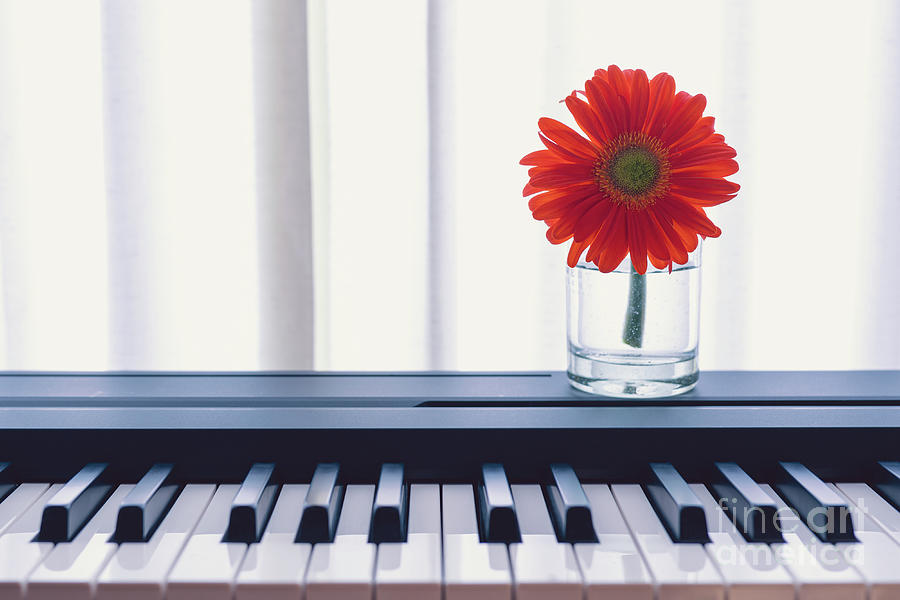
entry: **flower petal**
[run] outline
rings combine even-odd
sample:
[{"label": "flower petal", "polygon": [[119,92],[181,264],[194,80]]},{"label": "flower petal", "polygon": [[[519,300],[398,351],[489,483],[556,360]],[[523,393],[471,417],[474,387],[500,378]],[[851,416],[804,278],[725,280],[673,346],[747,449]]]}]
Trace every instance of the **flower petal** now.
[{"label": "flower petal", "polygon": [[671,180],[671,184],[673,191],[678,190],[686,194],[697,192],[715,193],[723,195],[729,194],[733,194],[739,191],[740,185],[718,177],[691,177],[673,174]]},{"label": "flower petal", "polygon": [[561,161],[559,156],[549,150],[538,150],[528,154],[519,161],[519,165],[536,166],[546,166],[560,164]]},{"label": "flower petal", "polygon": [[738,172],[739,166],[737,162],[732,159],[725,159],[712,162],[704,163],[692,166],[672,169],[673,175],[688,175],[698,177],[726,177]]},{"label": "flower petal", "polygon": [[737,194],[721,195],[709,193],[693,192],[689,196],[670,190],[668,194],[675,196],[696,207],[706,207],[715,206],[731,200],[735,198]]},{"label": "flower petal", "polygon": [[[608,242],[595,262],[601,272],[607,273],[613,271],[625,258],[628,253],[628,241],[624,214],[623,214],[617,227],[612,228],[610,232],[610,237]],[[619,213],[625,213],[627,209],[621,209]]]},{"label": "flower petal", "polygon": [[609,84],[619,99],[624,111],[624,119],[623,124],[626,131],[629,129],[631,120],[631,90],[621,69],[615,65],[608,66]]},{"label": "flower petal", "polygon": [[589,100],[591,97],[591,90],[596,94],[597,102],[599,106],[606,106],[609,112],[611,120],[607,128],[610,133],[610,137],[614,137],[617,135],[626,131],[628,126],[628,121],[626,108],[622,101],[610,84],[598,78],[593,78],[590,83],[586,82],[586,86]]},{"label": "flower petal", "polygon": [[617,123],[615,114],[608,104],[603,96],[600,92],[600,85],[602,80],[599,77],[585,82],[585,94],[590,106],[597,116],[598,122],[602,128],[606,139],[611,139],[621,132],[620,127]]},{"label": "flower petal", "polygon": [[597,116],[591,109],[588,103],[574,96],[569,95],[565,100],[566,106],[574,117],[577,124],[593,143],[601,147],[604,145],[607,138],[602,125],[601,125]]},{"label": "flower petal", "polygon": [[[646,246],[649,253],[665,261],[670,261],[670,254],[666,243],[665,234],[661,231],[659,226],[652,216],[652,213],[648,210],[644,210],[639,213],[640,217],[643,222],[643,226],[645,234]],[[655,264],[653,264],[658,268],[662,268]]]},{"label": "flower petal", "polygon": [[639,69],[634,72],[631,89],[631,118],[629,130],[634,131],[641,131],[647,117],[650,91],[648,78],[646,74],[643,70]]},{"label": "flower petal", "polygon": [[673,224],[677,231],[679,227],[685,227],[692,231],[708,237],[718,237],[722,231],[709,220],[702,208],[696,207],[687,202],[675,195],[670,194],[665,199],[664,208],[673,218]]},{"label": "flower petal", "polygon": [[542,142],[549,151],[559,157],[560,160],[571,162],[582,162],[589,159],[581,156],[554,142],[541,133],[539,133],[539,137]]},{"label": "flower petal", "polygon": [[605,198],[601,198],[580,220],[575,226],[574,235],[574,239],[577,241],[595,237],[600,228],[601,224],[607,219],[614,205]]},{"label": "flower petal", "polygon": [[670,154],[669,159],[673,168],[687,167],[714,160],[735,158],[736,154],[734,149],[724,144],[716,143],[705,143],[676,154]]},{"label": "flower petal", "polygon": [[658,137],[659,132],[662,127],[667,116],[675,95],[675,83],[673,78],[666,73],[659,73],[650,82],[650,97],[648,107],[648,115],[642,132]]},{"label": "flower petal", "polygon": [[674,262],[681,264],[687,263],[688,255],[681,237],[672,225],[671,218],[663,211],[659,211],[655,205],[647,210],[648,216],[658,227],[663,236],[670,255]]},{"label": "flower petal", "polygon": [[680,243],[680,245],[687,254],[691,252],[697,247],[697,233],[679,224],[676,217],[674,215],[675,211],[668,210],[668,208],[661,205],[664,204],[659,202],[654,207],[656,210],[656,216],[661,224],[666,220],[671,231]]},{"label": "flower petal", "polygon": [[546,235],[547,240],[552,244],[557,245],[563,243],[572,237],[572,235],[556,238],[556,231],[555,227],[559,220],[559,219],[545,221],[548,226],[548,228]]},{"label": "flower petal", "polygon": [[626,219],[629,251],[634,269],[641,275],[645,274],[647,269],[647,251],[646,238],[642,223],[638,218],[637,211],[630,210],[626,210]]},{"label": "flower petal", "polygon": [[671,145],[680,140],[697,122],[700,118],[706,106],[706,100],[705,96],[701,94],[697,94],[689,99],[684,105],[678,108],[673,107],[672,111],[669,118],[669,123],[661,133],[659,137],[662,142]]},{"label": "flower petal", "polygon": [[613,204],[607,217],[602,223],[591,245],[586,258],[587,261],[597,263],[597,259],[606,249],[614,231],[624,228],[624,210],[621,206]]},{"label": "flower petal", "polygon": [[560,243],[573,237],[576,224],[593,205],[596,200],[592,197],[587,197],[574,205],[559,219],[552,225],[548,231],[548,238],[551,242],[555,239],[560,241],[553,243]]},{"label": "flower petal", "polygon": [[590,168],[583,165],[569,164],[550,167],[532,167],[529,171],[531,185],[536,188],[549,190],[558,187],[564,187],[572,185],[582,184],[589,181],[593,181],[593,176]]},{"label": "flower petal", "polygon": [[574,153],[585,158],[592,159],[596,157],[597,153],[595,148],[584,138],[572,129],[560,122],[550,118],[544,117],[538,120],[539,127],[545,136],[554,142]]},{"label": "flower petal", "polygon": [[694,231],[677,221],[672,222],[673,227],[678,233],[685,245],[685,248],[689,253],[695,251],[698,246],[700,236]]},{"label": "flower petal", "polygon": [[676,152],[690,148],[705,141],[714,134],[714,125],[715,119],[710,116],[700,118],[690,130],[681,139],[670,148],[670,152]]},{"label": "flower petal", "polygon": [[[595,189],[574,188],[571,192],[555,196],[545,200],[538,204],[536,203],[532,211],[532,215],[534,219],[544,221],[563,217],[570,210],[585,199],[594,196],[599,203],[601,199],[598,193]],[[540,196],[536,196],[533,198],[540,198]],[[529,204],[531,208],[531,201]]]},{"label": "flower petal", "polygon": [[657,269],[663,269],[668,266],[671,270],[671,260],[669,259],[665,260],[657,258],[653,253],[648,251],[648,258],[653,266]]},{"label": "flower petal", "polygon": [[575,267],[584,251],[589,245],[593,238],[591,237],[581,241],[574,240],[567,255],[567,263],[569,267]]}]

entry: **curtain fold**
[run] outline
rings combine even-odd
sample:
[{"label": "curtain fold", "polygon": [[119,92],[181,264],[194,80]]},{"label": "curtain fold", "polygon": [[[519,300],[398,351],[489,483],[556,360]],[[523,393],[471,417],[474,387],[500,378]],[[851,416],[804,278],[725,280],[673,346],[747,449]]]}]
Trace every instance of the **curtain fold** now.
[{"label": "curtain fold", "polygon": [[[900,368],[900,314],[897,309],[900,286],[892,263],[900,254],[891,226],[900,216],[900,193],[893,182],[900,77],[896,2],[879,0],[849,5],[802,0],[778,6],[766,1],[708,0],[611,2],[538,0],[470,2],[427,1],[427,74],[399,61],[364,32],[338,39],[333,34],[366,23],[367,28],[405,39],[422,24],[417,16],[399,17],[394,10],[377,16],[366,12],[366,2],[345,0],[328,3],[328,84],[332,89],[325,131],[332,156],[345,150],[351,139],[340,132],[346,120],[375,122],[384,117],[396,125],[391,137],[359,135],[361,126],[355,128],[352,153],[368,156],[384,155],[391,140],[411,137],[417,127],[428,131],[428,165],[397,161],[428,172],[427,241],[416,250],[429,257],[425,273],[407,270],[404,250],[382,246],[381,233],[396,230],[396,216],[415,192],[402,185],[378,196],[384,211],[365,214],[365,225],[347,236],[331,224],[332,245],[350,243],[375,250],[380,265],[387,261],[395,272],[407,272],[428,295],[411,297],[407,280],[399,288],[389,274],[383,280],[399,302],[383,305],[377,326],[356,321],[366,303],[349,303],[342,309],[355,335],[352,353],[335,347],[316,366],[332,369],[416,368],[422,361],[409,359],[410,338],[404,333],[386,348],[381,330],[406,331],[409,314],[426,314],[428,368],[441,369],[564,369],[564,248],[547,245],[543,225],[532,221],[521,193],[527,173],[517,160],[539,146],[536,121],[547,115],[575,125],[560,101],[599,67],[611,64],[673,74],[680,89],[705,94],[718,129],[738,151],[740,196],[708,213],[725,233],[704,246],[700,364],[705,369],[831,369]],[[333,89],[352,89],[353,82],[376,63],[386,83],[399,71],[428,84],[427,125],[364,102],[345,107],[334,98]],[[359,198],[338,191],[350,171],[349,162],[332,162],[328,186],[337,186],[314,202],[348,219]],[[354,283],[343,278],[347,263],[332,255],[315,284],[327,277],[332,298],[351,293]],[[398,87],[395,108],[405,106]]]},{"label": "curtain fold", "polygon": [[317,75],[311,80],[313,136],[314,172],[328,178],[314,183],[315,243],[316,330],[317,334],[316,368],[363,370],[392,369],[427,369],[431,366],[428,349],[431,338],[443,339],[444,331],[431,333],[428,328],[429,219],[428,122],[428,89],[426,7],[425,0],[385,0],[373,3],[351,0],[310,0],[310,13],[319,30],[314,34],[317,44],[310,52],[321,61],[312,67]]},{"label": "curtain fold", "polygon": [[268,0],[252,4],[253,71],[256,180],[256,196],[258,271],[256,289],[259,297],[256,316],[259,340],[258,367],[269,370],[312,369],[314,362],[314,296],[313,229],[311,194],[311,168],[307,42],[307,9],[305,0]]},{"label": "curtain fold", "polygon": [[147,0],[0,0],[0,369],[296,369],[361,370],[459,369],[492,370],[557,369],[565,367],[564,248],[549,246],[521,195],[527,172],[517,161],[538,146],[536,119],[545,115],[572,123],[560,101],[598,67],[611,64],[673,73],[680,89],[706,94],[717,128],[738,151],[740,196],[708,212],[724,234],[704,246],[700,356],[703,369],[823,369],[900,368],[900,276],[892,264],[900,255],[900,191],[895,184],[900,86],[899,6],[891,0],[826,5],[804,0],[776,6],[764,0],[603,1],[499,0],[472,2],[433,0],[189,0],[176,3]]},{"label": "curtain fold", "polygon": [[76,369],[102,369],[108,362],[108,278],[102,124],[103,119],[100,56],[101,36],[98,3],[38,2],[0,2],[0,253],[5,356],[3,367],[14,369],[44,368],[52,365]]},{"label": "curtain fold", "polygon": [[306,104],[305,3],[198,0],[175,3],[116,0],[77,2],[2,2],[0,53],[0,216],[6,357],[3,367],[14,369],[254,369],[311,368],[313,351],[308,112]]}]

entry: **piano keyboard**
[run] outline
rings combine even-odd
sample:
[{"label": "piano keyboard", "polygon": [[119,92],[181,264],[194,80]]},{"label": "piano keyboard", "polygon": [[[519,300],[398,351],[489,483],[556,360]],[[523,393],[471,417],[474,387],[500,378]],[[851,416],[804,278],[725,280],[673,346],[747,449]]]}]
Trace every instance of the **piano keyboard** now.
[{"label": "piano keyboard", "polygon": [[[608,598],[634,600],[876,600],[900,598],[900,463],[873,463],[879,477],[866,483],[825,481],[803,463],[785,462],[770,465],[771,480],[756,481],[737,463],[711,463],[708,481],[688,481],[672,463],[648,463],[645,477],[631,482],[603,482],[584,476],[567,464],[551,464],[530,481],[510,481],[503,463],[484,463],[473,481],[421,481],[409,478],[403,464],[385,463],[373,481],[346,479],[339,463],[320,463],[307,480],[296,479],[273,462],[252,464],[239,484],[178,481],[172,464],[155,464],[138,481],[113,481],[106,463],[88,463],[66,481],[38,483],[0,480],[0,598],[87,600],[148,599],[331,600],[599,600]],[[15,471],[3,462],[0,477]]]}]

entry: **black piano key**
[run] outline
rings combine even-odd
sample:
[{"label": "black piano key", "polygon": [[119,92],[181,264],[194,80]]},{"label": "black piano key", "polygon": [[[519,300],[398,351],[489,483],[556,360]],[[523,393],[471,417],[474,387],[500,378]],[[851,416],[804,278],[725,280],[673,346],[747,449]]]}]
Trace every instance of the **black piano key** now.
[{"label": "black piano key", "polygon": [[343,486],[337,485],[339,467],[339,463],[322,463],[316,466],[304,504],[297,536],[297,541],[310,543],[331,542],[334,536],[344,492]]},{"label": "black piano key", "polygon": [[250,469],[232,502],[228,525],[223,541],[230,542],[257,543],[260,539],[264,529],[273,508],[277,489],[276,485],[270,483],[275,467],[274,463],[254,463]]},{"label": "black piano key", "polygon": [[16,485],[13,483],[4,480],[4,471],[8,471],[9,463],[0,463],[0,502],[10,493],[15,489]]},{"label": "black piano key", "polygon": [[589,501],[573,468],[567,464],[552,464],[551,469],[553,484],[547,487],[547,495],[558,538],[564,542],[594,542],[597,538],[593,527],[591,511]]},{"label": "black piano key", "polygon": [[696,542],[707,543],[709,539],[704,511],[701,502],[675,468],[670,463],[651,463],[652,480],[646,487],[649,498],[674,542]]},{"label": "black piano key", "polygon": [[879,472],[876,480],[873,485],[881,495],[896,508],[900,511],[900,462],[883,461],[879,463]]},{"label": "black piano key", "polygon": [[778,521],[777,505],[761,487],[742,469],[735,463],[715,463],[718,477],[711,485],[719,505],[732,517],[732,521],[748,541],[769,543],[782,542],[783,538]]},{"label": "black piano key", "polygon": [[173,469],[172,464],[155,464],[151,468],[125,497],[118,511],[116,527],[113,539],[118,543],[148,541],[173,502],[178,488],[174,483],[166,483]]},{"label": "black piano key", "polygon": [[803,521],[822,541],[831,542],[856,541],[850,510],[840,496],[832,490],[810,470],[800,463],[792,462],[780,462],[782,480],[774,485],[784,499],[798,514]]},{"label": "black piano key", "polygon": [[503,465],[496,463],[487,463],[482,466],[482,482],[478,489],[478,498],[483,541],[494,542],[512,543],[521,541],[520,533],[511,491]]},{"label": "black piano key", "polygon": [[108,465],[104,463],[90,463],[83,468],[64,485],[48,502],[43,510],[41,523],[37,539],[54,543],[70,541],[97,510],[109,494],[112,486],[101,482],[101,475]]},{"label": "black piano key", "polygon": [[374,543],[405,541],[406,537],[408,502],[408,491],[404,481],[404,466],[395,462],[382,465],[373,505],[369,540]]}]

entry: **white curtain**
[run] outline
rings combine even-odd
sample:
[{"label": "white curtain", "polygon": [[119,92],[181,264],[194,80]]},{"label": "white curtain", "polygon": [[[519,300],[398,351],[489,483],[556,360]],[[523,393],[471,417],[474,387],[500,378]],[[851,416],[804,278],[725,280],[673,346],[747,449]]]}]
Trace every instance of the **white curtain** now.
[{"label": "white curtain", "polygon": [[[327,131],[330,164],[328,197],[315,194],[315,204],[331,214],[327,239],[333,252],[320,272],[329,278],[329,314],[317,313],[318,330],[327,330],[328,347],[316,364],[328,368],[564,369],[564,249],[546,243],[543,224],[532,221],[520,192],[527,178],[517,159],[539,146],[536,123],[541,115],[573,122],[559,101],[596,69],[611,64],[673,74],[680,89],[704,93],[718,129],[738,151],[740,196],[708,213],[725,232],[704,247],[700,357],[703,369],[825,369],[900,368],[900,235],[900,187],[896,183],[900,115],[900,4],[893,0],[834,1],[702,0],[612,2],[592,0],[431,0],[423,17],[421,1],[310,0],[324,14],[322,75],[312,85],[328,87],[329,113],[312,115]],[[426,93],[429,109],[425,124],[421,106]]]},{"label": "white curtain", "polygon": [[145,0],[0,0],[0,340],[0,367],[10,369],[555,369],[564,367],[564,248],[549,246],[520,193],[527,177],[517,159],[538,147],[537,117],[569,118],[559,101],[598,67],[612,63],[674,74],[680,89],[706,94],[718,128],[739,153],[738,199],[709,211],[724,233],[704,246],[700,355],[703,369],[819,369],[900,368],[900,238],[894,232],[900,211],[895,175],[900,148],[900,42],[897,37],[900,8],[894,0],[847,2],[514,0],[187,0],[176,2]]},{"label": "white curtain", "polygon": [[312,275],[306,53],[306,12],[304,3],[291,0],[188,0],[184,2],[25,0],[0,2],[0,242],[5,340],[2,367],[12,369],[269,369],[312,367]]}]

